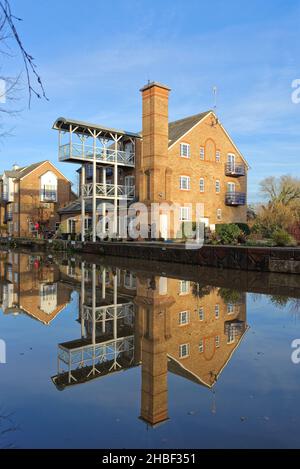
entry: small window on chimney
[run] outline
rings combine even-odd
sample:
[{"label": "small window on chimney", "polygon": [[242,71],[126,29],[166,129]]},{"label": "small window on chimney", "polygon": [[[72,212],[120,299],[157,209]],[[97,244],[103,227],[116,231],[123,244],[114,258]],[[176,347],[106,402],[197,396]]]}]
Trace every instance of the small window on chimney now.
[{"label": "small window on chimney", "polygon": [[180,156],[186,158],[190,158],[190,145],[185,143],[181,143],[180,146]]}]

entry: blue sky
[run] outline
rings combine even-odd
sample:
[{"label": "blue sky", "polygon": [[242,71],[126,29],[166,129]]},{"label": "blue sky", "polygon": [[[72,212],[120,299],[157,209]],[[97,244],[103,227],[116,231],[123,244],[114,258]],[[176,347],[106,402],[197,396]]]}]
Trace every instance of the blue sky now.
[{"label": "blue sky", "polygon": [[[258,201],[258,182],[265,176],[287,174],[300,175],[300,105],[291,103],[292,81],[300,77],[299,31],[300,17],[300,0],[237,1],[233,0],[208,2],[201,0],[113,0],[109,2],[101,0],[64,0],[11,0],[14,13],[24,19],[18,27],[25,46],[35,58],[50,102],[33,99],[30,111],[26,107],[26,99],[18,101],[15,106],[24,110],[16,116],[7,118],[6,127],[13,127],[13,135],[0,144],[0,171],[15,162],[21,165],[48,158],[57,164],[57,133],[50,128],[57,116],[65,116],[135,131],[141,129],[141,100],[139,89],[148,79],[163,82],[172,88],[169,111],[171,120],[207,110],[213,107],[212,86],[218,86],[218,114],[223,124],[249,162],[251,169],[249,176],[249,202]],[[2,73],[13,75],[21,70],[21,62],[18,56],[2,59]],[[58,163],[59,168],[73,181],[76,166]]]}]

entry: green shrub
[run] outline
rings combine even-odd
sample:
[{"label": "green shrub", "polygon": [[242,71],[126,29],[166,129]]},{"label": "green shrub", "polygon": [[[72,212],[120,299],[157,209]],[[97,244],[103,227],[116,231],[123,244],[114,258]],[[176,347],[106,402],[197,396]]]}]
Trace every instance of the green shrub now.
[{"label": "green shrub", "polygon": [[242,234],[242,232],[239,227],[235,224],[225,224],[221,225],[216,225],[216,232],[220,240],[221,244],[237,244],[239,240],[239,238]]},{"label": "green shrub", "polygon": [[236,224],[240,229],[246,236],[249,236],[251,232],[249,225],[246,223],[236,223]]},{"label": "green shrub", "polygon": [[263,238],[272,238],[274,233],[280,229],[282,229],[275,223],[266,225],[261,222],[262,221],[258,221],[252,226],[251,231],[252,232],[250,233],[259,235]]},{"label": "green shrub", "polygon": [[177,233],[177,239],[196,239],[197,235],[201,237],[203,236],[205,237],[206,230],[204,224],[205,223],[198,223],[198,227],[195,221],[190,222],[186,221],[185,221],[183,222],[182,222],[179,230]]},{"label": "green shrub", "polygon": [[290,234],[283,229],[278,229],[273,233],[272,237],[272,241],[273,240],[276,246],[287,246],[295,244],[295,240],[292,238]]}]

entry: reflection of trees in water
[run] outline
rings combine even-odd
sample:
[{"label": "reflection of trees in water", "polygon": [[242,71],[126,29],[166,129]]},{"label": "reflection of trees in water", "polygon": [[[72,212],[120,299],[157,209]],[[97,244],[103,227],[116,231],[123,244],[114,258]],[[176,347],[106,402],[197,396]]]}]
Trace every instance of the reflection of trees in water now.
[{"label": "reflection of trees in water", "polygon": [[273,305],[274,305],[278,308],[282,309],[287,308],[289,312],[290,312],[297,317],[299,316],[300,318],[300,299],[298,298],[294,298],[285,296],[275,295],[271,295],[273,296],[269,296],[269,299]]},{"label": "reflection of trees in water", "polygon": [[193,283],[192,287],[192,291],[193,295],[197,298],[202,298],[208,295],[218,289],[218,294],[223,301],[227,304],[231,303],[232,304],[236,304],[242,302],[242,292],[234,289],[226,288],[219,288],[214,286],[208,285],[203,285],[199,283]]},{"label": "reflection of trees in water", "polygon": [[2,408],[0,408],[0,449],[16,448],[14,447],[16,447],[12,440],[12,434],[15,432],[19,430],[19,426],[15,424],[13,417],[14,414],[6,411]]},{"label": "reflection of trees in water", "polygon": [[240,291],[232,289],[226,288],[220,288],[218,292],[218,295],[223,299],[224,303],[229,304],[235,304],[241,302],[242,302],[242,294]]},{"label": "reflection of trees in water", "polygon": [[216,289],[216,287],[208,285],[204,285],[195,282],[192,286],[192,293],[195,297],[202,298],[208,295]]},{"label": "reflection of trees in water", "polygon": [[276,306],[278,308],[284,308],[287,306],[291,299],[290,298],[286,296],[276,295],[270,295],[269,298],[272,304]]}]

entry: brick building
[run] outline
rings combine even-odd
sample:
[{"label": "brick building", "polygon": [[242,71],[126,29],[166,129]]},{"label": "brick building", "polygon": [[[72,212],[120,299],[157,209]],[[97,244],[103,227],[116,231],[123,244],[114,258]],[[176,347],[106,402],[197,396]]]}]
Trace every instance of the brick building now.
[{"label": "brick building", "polygon": [[11,170],[5,170],[0,178],[0,212],[1,230],[3,234],[7,234],[13,236],[36,236],[38,232],[45,231],[55,231],[58,225],[59,219],[57,212],[58,208],[67,204],[76,197],[71,190],[71,182],[49,161],[43,161],[23,167],[16,166],[15,164]]},{"label": "brick building", "polygon": [[155,425],[168,419],[168,373],[173,373],[208,389],[212,389],[239,346],[248,329],[246,297],[245,293],[209,286],[197,284],[188,280],[162,277],[150,273],[136,274],[128,270],[96,265],[81,261],[81,266],[74,260],[70,259],[61,267],[61,278],[66,285],[73,284],[80,293],[78,300],[80,337],[58,344],[58,374],[51,378],[59,390],[96,379],[102,379],[106,376],[136,366],[141,366],[141,403],[140,418],[149,424]]},{"label": "brick building", "polygon": [[42,260],[37,256],[30,256],[26,254],[15,252],[5,252],[0,260],[0,269],[2,273],[0,281],[0,305],[4,314],[22,315],[26,315],[46,325],[50,324],[58,314],[62,312],[67,305],[71,300],[72,289],[60,282],[60,271],[56,264]]},{"label": "brick building", "polygon": [[[64,144],[61,139],[59,148],[60,160],[80,164],[81,194],[76,213],[72,217],[90,220],[83,224],[77,223],[78,228],[71,224],[77,233],[81,228],[81,235],[84,240],[86,230],[91,229],[95,242],[98,221],[104,216],[106,204],[113,204],[115,214],[119,213],[120,202],[126,200],[129,204],[137,200],[149,207],[154,203],[176,205],[175,222],[168,212],[161,207],[157,224],[158,233],[161,238],[174,238],[181,223],[195,221],[196,217],[196,205],[198,209],[198,220],[214,231],[216,223],[246,222],[247,162],[212,110],[169,123],[168,112],[169,88],[153,81],[141,89],[143,107],[142,132],[136,134],[70,119],[60,118],[54,123],[54,129],[59,130],[60,136],[68,134],[69,142]],[[64,222],[70,217],[66,210],[61,216]],[[86,213],[86,204],[89,204],[89,214]]]}]

